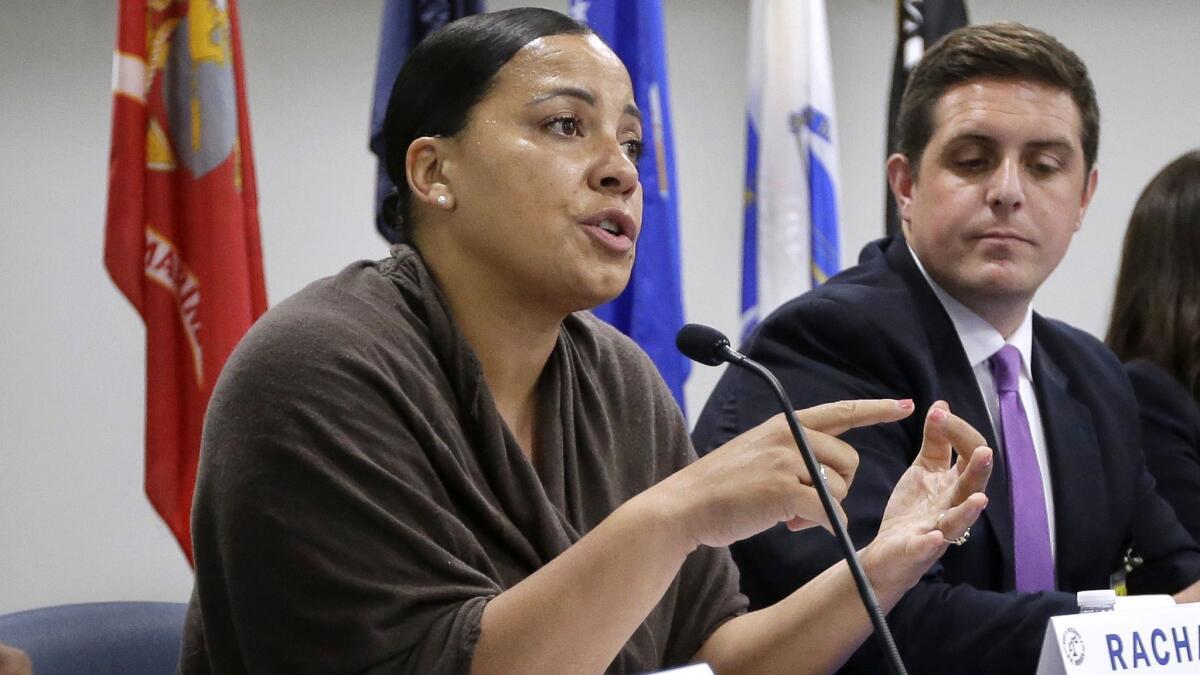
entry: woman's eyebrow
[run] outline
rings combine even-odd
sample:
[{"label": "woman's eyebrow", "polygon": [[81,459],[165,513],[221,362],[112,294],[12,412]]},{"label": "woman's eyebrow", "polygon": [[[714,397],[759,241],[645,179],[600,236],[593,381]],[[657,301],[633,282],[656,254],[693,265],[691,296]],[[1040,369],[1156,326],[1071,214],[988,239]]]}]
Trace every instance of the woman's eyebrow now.
[{"label": "woman's eyebrow", "polygon": [[564,96],[579,99],[590,105],[594,106],[596,101],[595,96],[589,91],[583,88],[568,86],[557,87],[545,93],[534,98],[528,105],[534,105],[560,96]]},{"label": "woman's eyebrow", "polygon": [[[528,105],[532,106],[560,96],[564,96],[578,99],[586,103],[591,106],[595,106],[596,102],[596,97],[589,91],[580,87],[566,86],[562,86],[553,89],[532,99]],[[640,110],[634,104],[630,103],[625,106],[624,113],[635,118],[641,123],[642,117]]]}]

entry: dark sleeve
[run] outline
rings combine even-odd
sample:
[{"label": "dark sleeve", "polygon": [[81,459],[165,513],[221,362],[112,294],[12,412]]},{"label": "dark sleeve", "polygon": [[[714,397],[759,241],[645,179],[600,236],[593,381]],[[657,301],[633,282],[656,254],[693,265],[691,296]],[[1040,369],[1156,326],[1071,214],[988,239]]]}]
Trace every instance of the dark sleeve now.
[{"label": "dark sleeve", "polygon": [[[775,373],[798,408],[844,399],[871,398],[913,398],[921,407],[939,396],[930,384],[912,374],[920,357],[887,337],[894,326],[880,327],[865,313],[824,298],[799,301],[763,325],[745,349]],[[1035,666],[1048,617],[1077,611],[1072,593],[1027,593],[983,591],[967,583],[949,583],[940,560],[888,615],[889,623],[910,673],[980,673],[982,664],[1001,664],[999,672],[1030,672]],[[818,528],[797,533],[778,526],[731,547],[753,610],[776,603],[842,558],[834,538]],[[855,545],[860,549],[875,536],[890,493],[919,450],[924,410],[904,421],[851,430],[842,436],[860,453],[861,463],[844,506]],[[776,413],[780,408],[765,386],[745,372],[727,370],[698,422],[693,440],[702,454]],[[875,674],[886,671],[874,637],[870,637],[842,672]],[[981,545],[979,555],[1000,555]],[[858,597],[846,597],[845,602],[859,603]]]},{"label": "dark sleeve", "polygon": [[681,666],[691,662],[699,650],[717,628],[729,620],[744,613],[747,608],[747,600],[739,591],[738,572],[727,548],[700,547],[687,558],[680,572],[678,587],[671,601],[674,606],[669,638],[662,667]]},{"label": "dark sleeve", "polygon": [[1138,476],[1136,483],[1136,496],[1129,513],[1129,529],[1132,533],[1131,547],[1134,555],[1143,561],[1125,578],[1129,594],[1173,594],[1187,588],[1200,579],[1200,547],[1185,529],[1171,505],[1160,494],[1135,441],[1130,444],[1136,461],[1130,475]]},{"label": "dark sleeve", "polygon": [[1138,400],[1142,437],[1147,467],[1156,482],[1157,491],[1173,508],[1184,527],[1193,538],[1200,542],[1200,409],[1185,389],[1167,374],[1148,362],[1141,361],[1126,364],[1126,369],[1134,388]]},{"label": "dark sleeve", "polygon": [[[673,597],[663,599],[673,605],[669,639],[662,667],[680,666],[689,663],[715,630],[727,621],[746,612],[748,601],[739,589],[739,574],[728,548],[702,546],[688,556],[679,574]],[[682,442],[686,445],[691,461],[695,459],[681,418]]]},{"label": "dark sleeve", "polygon": [[427,429],[427,437],[453,433],[453,420],[423,419],[411,392],[436,394],[444,385],[420,370],[392,373],[378,355],[384,342],[375,339],[385,323],[373,324],[371,305],[344,298],[352,309],[338,314],[290,307],[267,317],[246,339],[220,377],[206,421],[194,516],[197,588],[211,668],[215,672],[296,673],[340,672],[467,673],[486,601],[501,590],[488,573],[487,560],[472,545],[474,539],[451,510],[453,475],[439,470],[430,457],[440,450],[419,444],[414,430]]},{"label": "dark sleeve", "polygon": [[[669,627],[662,667],[680,666],[689,663],[707,639],[720,625],[746,611],[748,602],[739,589],[738,571],[727,548],[701,546],[687,557],[677,577],[652,613],[669,613],[656,621],[653,615],[647,620],[649,624],[663,623]],[[657,448],[645,451],[658,457],[650,483],[656,483],[697,460],[682,412],[653,364],[642,350],[622,335],[613,335],[618,350],[613,360],[632,367],[632,372],[621,373],[624,387],[635,381],[648,405],[630,408],[627,394],[618,408],[625,417],[621,424],[631,429],[633,438],[646,438],[645,427],[653,427]],[[614,331],[605,325],[598,328],[609,335]],[[645,420],[637,407],[650,413]]]},{"label": "dark sleeve", "polygon": [[[729,620],[746,612],[748,601],[739,589],[739,573],[728,548],[700,546],[687,557],[678,575],[678,582],[660,605],[671,606],[670,635],[664,657],[663,667],[681,666],[691,662],[696,654],[716,629]],[[681,416],[680,423],[681,440],[691,461],[696,460]]]}]

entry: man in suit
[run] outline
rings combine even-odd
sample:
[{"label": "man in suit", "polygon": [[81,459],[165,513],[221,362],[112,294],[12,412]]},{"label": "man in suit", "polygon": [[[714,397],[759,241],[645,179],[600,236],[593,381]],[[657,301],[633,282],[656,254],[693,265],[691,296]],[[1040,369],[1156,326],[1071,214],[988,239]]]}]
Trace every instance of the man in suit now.
[{"label": "man in suit", "polygon": [[[1062,259],[1095,191],[1099,112],[1085,65],[1052,36],[1015,23],[961,28],[928,51],[911,76],[899,115],[900,149],[886,164],[904,235],[868,244],[857,266],[780,308],[754,331],[743,349],[774,371],[798,406],[845,398],[912,397],[921,410],[940,400],[982,432],[997,451],[987,509],[966,540],[950,550],[889,614],[896,640],[912,673],[1033,672],[1048,617],[1077,611],[1074,591],[1109,587],[1130,562],[1127,586],[1134,593],[1174,593],[1179,600],[1200,600],[1200,550],[1155,491],[1139,446],[1136,401],[1118,361],[1096,338],[1030,310],[1034,293]],[[860,452],[861,465],[844,505],[854,540],[861,545],[877,532],[888,495],[920,447],[921,419],[856,430],[845,437]],[[795,534],[778,527],[731,547],[753,606],[773,603],[838,559],[837,546],[822,530]],[[777,404],[759,380],[729,368],[708,402],[693,434],[701,454],[776,412]],[[885,672],[877,649],[870,641],[847,664],[845,672]]]}]

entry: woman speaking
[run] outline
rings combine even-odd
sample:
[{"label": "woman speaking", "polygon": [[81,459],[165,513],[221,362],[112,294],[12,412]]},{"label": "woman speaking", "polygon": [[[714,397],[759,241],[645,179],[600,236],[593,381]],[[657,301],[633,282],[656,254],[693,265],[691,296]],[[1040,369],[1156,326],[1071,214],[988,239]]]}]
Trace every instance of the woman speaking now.
[{"label": "woman speaking", "polygon": [[[221,376],[206,419],[194,514],[196,580],[183,649],[183,672],[559,673],[640,672],[702,659],[721,672],[825,672],[835,669],[871,631],[847,567],[840,563],[776,606],[749,614],[726,545],[782,522],[793,529],[829,525],[784,420],[778,416],[697,462],[680,412],[648,359],[632,342],[585,312],[622,292],[631,272],[641,222],[642,196],[636,166],[643,122],[623,63],[587,27],[553,11],[525,9],[468,17],[426,38],[411,55],[395,83],[384,128],[387,169],[398,188],[392,215],[405,241],[384,261],[356,263],[272,308],[245,338]],[[939,404],[928,412],[924,448],[893,495],[877,538],[859,554],[886,610],[981,513],[992,454],[978,434]],[[913,413],[912,401],[874,400],[835,403],[799,412],[835,495],[844,496],[855,471],[857,453],[835,437],[851,427],[896,421]]]}]

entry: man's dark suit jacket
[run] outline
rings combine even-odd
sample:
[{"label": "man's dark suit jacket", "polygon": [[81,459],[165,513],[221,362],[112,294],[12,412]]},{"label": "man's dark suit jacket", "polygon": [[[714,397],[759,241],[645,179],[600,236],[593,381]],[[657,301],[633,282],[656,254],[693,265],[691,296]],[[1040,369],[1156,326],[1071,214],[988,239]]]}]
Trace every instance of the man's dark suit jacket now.
[{"label": "man's dark suit jacket", "polygon": [[[948,315],[915,264],[902,238],[874,241],[861,253],[860,264],[787,304],[762,322],[743,349],[777,374],[797,408],[846,398],[913,398],[918,412],[902,422],[853,430],[842,436],[860,452],[861,463],[845,505],[855,546],[864,546],[875,535],[889,494],[920,448],[925,411],[938,398],[983,434],[998,452],[987,492],[989,504],[965,545],[951,548],[888,615],[904,660],[912,673],[1033,673],[1048,617],[1077,611],[1074,590],[1106,588],[1129,548],[1146,561],[1128,576],[1131,593],[1171,593],[1200,578],[1200,550],[1180,525],[1170,507],[1156,493],[1140,448],[1136,400],[1120,363],[1102,343],[1077,329],[1034,313],[1032,371],[1048,447],[1055,510],[1057,592],[1029,594],[1014,592],[1013,530],[1007,473],[977,381]],[[753,608],[777,602],[840,558],[834,539],[820,528],[796,534],[780,525],[731,547]],[[738,369],[727,369],[705,407],[692,436],[702,455],[779,411],[773,396],[759,380]],[[843,672],[886,673],[874,641],[868,639]]]},{"label": "man's dark suit jacket", "polygon": [[1184,527],[1196,540],[1200,542],[1200,407],[1190,393],[1168,373],[1149,361],[1139,360],[1125,364],[1125,369],[1133,385],[1140,409],[1142,436],[1148,469],[1155,479],[1158,492],[1174,509]]}]

